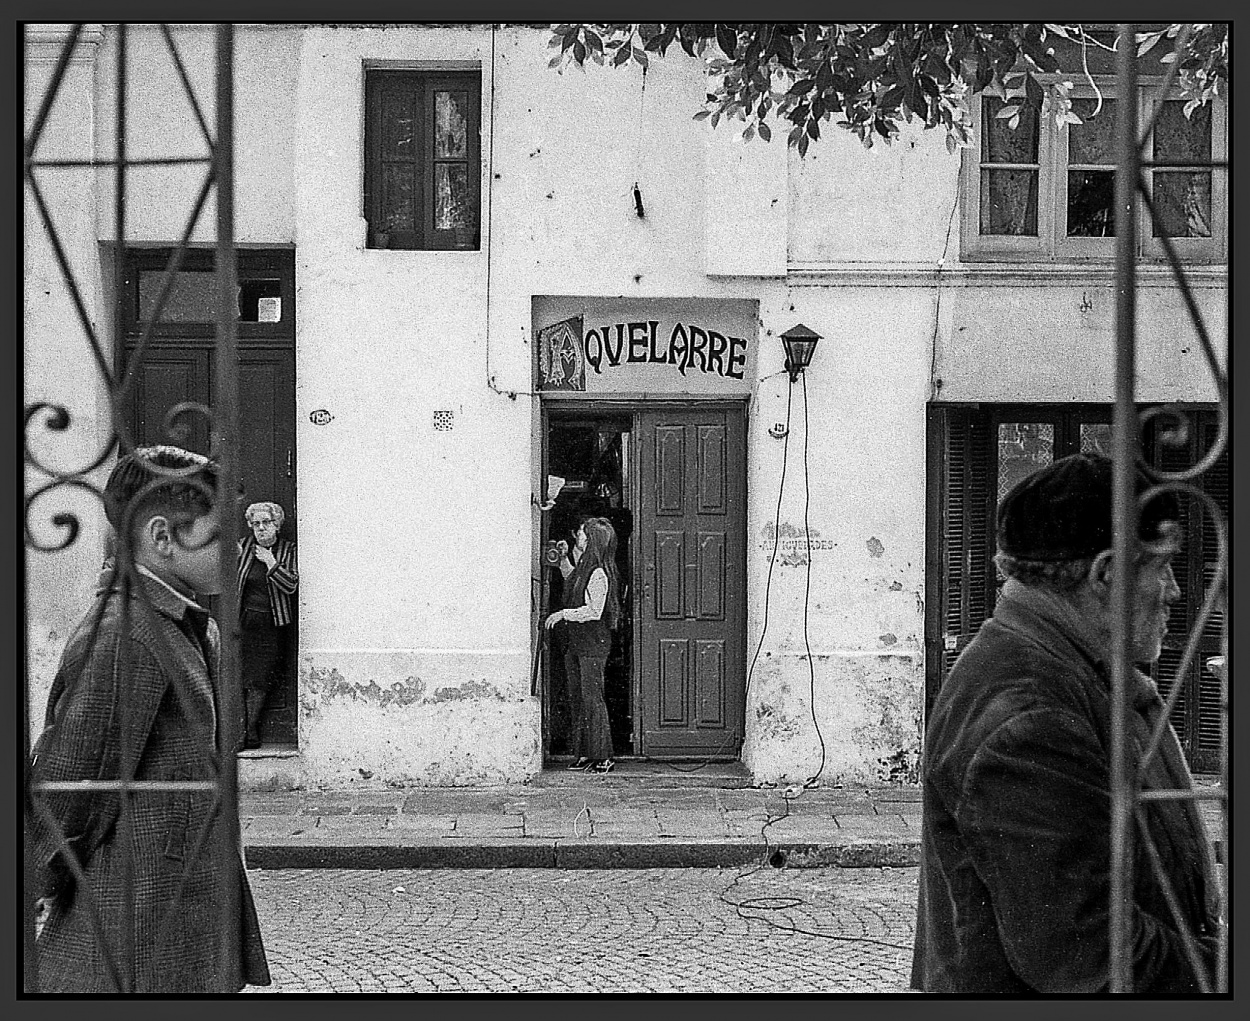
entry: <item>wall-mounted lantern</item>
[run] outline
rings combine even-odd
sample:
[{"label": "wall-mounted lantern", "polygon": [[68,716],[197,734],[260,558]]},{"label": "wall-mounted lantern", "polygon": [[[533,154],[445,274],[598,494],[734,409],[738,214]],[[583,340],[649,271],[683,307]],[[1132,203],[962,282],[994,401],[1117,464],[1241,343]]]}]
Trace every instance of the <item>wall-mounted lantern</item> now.
[{"label": "wall-mounted lantern", "polygon": [[796,381],[799,375],[810,363],[816,344],[821,336],[802,324],[798,324],[780,335],[785,349],[785,370],[789,373],[791,382]]}]

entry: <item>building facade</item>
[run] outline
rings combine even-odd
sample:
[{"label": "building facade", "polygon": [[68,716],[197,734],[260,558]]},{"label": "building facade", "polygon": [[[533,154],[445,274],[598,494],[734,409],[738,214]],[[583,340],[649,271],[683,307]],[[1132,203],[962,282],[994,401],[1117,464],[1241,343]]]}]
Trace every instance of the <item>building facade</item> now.
[{"label": "building facade", "polygon": [[[559,604],[560,585],[543,552],[587,514],[607,515],[619,531],[624,610],[606,680],[617,753],[683,763],[739,758],[758,781],[915,782],[927,695],[993,604],[993,502],[1028,466],[1108,441],[1114,370],[1113,238],[1095,222],[1104,164],[1094,134],[1024,124],[1025,140],[979,129],[975,148],[951,156],[938,132],[914,131],[866,151],[852,134],[830,130],[806,156],[692,119],[706,92],[702,64],[677,52],[639,68],[549,70],[548,32],[529,26],[244,25],[236,30],[236,240],[240,251],[241,451],[247,498],[282,502],[299,549],[298,644],[289,686],[271,699],[263,747],[240,760],[242,784],[344,786],[365,776],[401,784],[458,785],[525,781],[561,760],[569,725],[558,639],[536,658],[540,615]],[[155,165],[128,172],[125,244],[116,245],[110,168],[44,170],[44,194],[107,356],[120,366],[153,316],[161,270],[193,211],[204,169]],[[109,404],[47,236],[28,189],[24,238],[26,402],[65,403],[71,427],[34,436],[53,463],[86,464],[110,439]],[[105,540],[98,501],[61,490],[30,506],[26,525],[40,542],[54,544],[54,513],[77,512],[83,529],[66,551],[27,551],[28,656],[36,726],[67,631],[89,603]],[[1217,392],[1182,297],[1148,229],[1140,241],[1137,397],[1199,411],[1191,444],[1207,444]],[[199,295],[212,267],[206,251],[189,255],[141,362],[127,421],[149,443],[176,402],[212,398],[212,326]],[[168,44],[155,26],[128,27],[127,147],[133,158],[207,151]],[[1171,187],[1192,289],[1222,364],[1227,350],[1227,172],[1165,176],[1156,169],[1158,194]],[[108,159],[116,147],[116,28],[87,31],[48,122],[41,158]],[[208,124],[214,123],[212,27],[176,26],[171,33]],[[1170,103],[1157,146],[1223,158],[1229,133],[1220,105],[1195,127],[1176,124]],[[1166,677],[1187,686],[1184,740],[1196,765],[1211,738],[1210,677]],[[56,26],[27,27],[28,124],[65,33]],[[779,336],[800,322],[821,336],[809,368],[792,381]],[[1205,526],[1195,515],[1185,570],[1189,614],[1202,598]],[[109,297],[116,260],[123,260],[129,313],[114,325]],[[189,240],[214,239],[211,200]],[[1148,457],[1174,456],[1147,436]]]}]

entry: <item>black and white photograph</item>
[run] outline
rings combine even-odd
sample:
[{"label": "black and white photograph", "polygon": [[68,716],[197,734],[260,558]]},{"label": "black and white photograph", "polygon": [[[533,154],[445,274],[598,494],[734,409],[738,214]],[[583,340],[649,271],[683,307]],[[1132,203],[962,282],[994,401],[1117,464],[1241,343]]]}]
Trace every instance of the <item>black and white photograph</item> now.
[{"label": "black and white photograph", "polygon": [[627,23],[444,20],[17,23],[22,109],[22,531],[19,544],[22,998],[340,994],[474,997],[846,997],[1231,997],[1229,876],[1230,322],[1231,23]]}]

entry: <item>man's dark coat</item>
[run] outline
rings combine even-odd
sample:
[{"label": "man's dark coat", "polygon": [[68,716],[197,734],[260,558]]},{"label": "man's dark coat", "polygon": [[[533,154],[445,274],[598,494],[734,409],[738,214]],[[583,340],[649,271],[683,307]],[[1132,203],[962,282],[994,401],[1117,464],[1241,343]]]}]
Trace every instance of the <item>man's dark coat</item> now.
[{"label": "man's dark coat", "polygon": [[[124,980],[123,933],[129,927],[134,943],[134,992],[194,993],[215,991],[220,950],[223,867],[238,876],[237,948],[240,982],[268,985],[269,975],[252,898],[237,850],[232,849],[223,862],[212,830],[197,854],[198,835],[209,823],[214,793],[208,791],[142,792],[130,795],[133,913],[127,915],[119,797],[110,793],[35,792],[71,844],[87,878],[90,896],[72,880],[53,827],[37,809],[26,836],[45,890],[59,895],[37,943],[41,992],[107,992],[115,989],[105,950],[97,938],[89,904],[94,897],[109,954]],[[128,630],[123,631],[121,595],[106,590],[69,640],[50,694],[45,729],[37,747],[31,775],[35,782],[119,778],[124,747],[134,756],[136,780],[217,780],[214,697],[220,644],[216,625],[203,609],[189,605],[161,583],[142,577],[142,592],[131,595]],[[129,726],[123,725],[123,691],[129,692]]]},{"label": "man's dark coat", "polygon": [[[926,991],[964,993],[1094,992],[1107,990],[1109,970],[1110,823],[1110,685],[1108,668],[1095,653],[1081,620],[1056,598],[1010,580],[992,616],[958,660],[933,707],[927,729],[919,905],[912,985]],[[1215,924],[1212,848],[1195,805],[1189,802],[1145,802],[1145,824],[1208,975],[1214,977]],[[1169,908],[1139,825],[1133,826],[1131,959],[1135,992],[1192,993],[1199,989],[1178,923]],[[1162,706],[1150,679],[1134,674],[1127,739],[1136,760],[1140,760]],[[1142,789],[1190,789],[1191,781],[1171,726],[1147,770]]]}]

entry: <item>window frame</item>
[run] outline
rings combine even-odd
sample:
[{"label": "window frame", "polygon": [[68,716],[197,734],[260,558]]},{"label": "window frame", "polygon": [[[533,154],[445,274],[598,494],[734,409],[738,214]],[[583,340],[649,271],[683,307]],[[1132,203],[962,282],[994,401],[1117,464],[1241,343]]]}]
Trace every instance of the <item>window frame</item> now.
[{"label": "window frame", "polygon": [[[1068,181],[1069,125],[1055,126],[1048,99],[1044,103],[1039,119],[1038,236],[981,235],[981,169],[996,165],[982,161],[981,117],[985,96],[977,95],[973,100],[972,145],[964,150],[961,168],[961,261],[972,262],[1111,263],[1114,259],[1115,237],[1068,237],[1066,233]],[[1227,262],[1228,228],[1227,168],[1211,168],[1211,238],[1178,237],[1170,239],[1183,262],[1194,264],[1217,264]],[[1136,248],[1139,259],[1163,263],[1167,257],[1162,242],[1155,238],[1144,199],[1138,194],[1136,210],[1138,229]],[[1210,100],[1213,163],[1227,160],[1227,106],[1220,98]],[[1160,82],[1143,81],[1139,86],[1138,119],[1139,130],[1144,130],[1151,120]],[[1116,98],[1114,77],[1094,76],[1094,81],[1105,100]],[[1095,98],[1098,92],[1086,82],[1072,87],[1071,98]],[[1174,90],[1163,101],[1182,99]],[[1142,168],[1153,184],[1154,169]],[[1147,160],[1152,150],[1152,139],[1145,149]]]},{"label": "window frame", "polygon": [[[372,250],[480,251],[482,229],[481,70],[405,69],[365,67],[364,134],[362,169],[362,207],[367,226],[365,247]],[[472,224],[467,228],[438,230],[434,226],[434,171],[437,160],[433,153],[434,96],[439,91],[467,91],[466,160]],[[417,210],[417,225],[414,231],[383,231],[376,226],[384,214],[382,179],[383,98],[404,97],[416,112],[414,175],[414,200]]]},{"label": "window frame", "polygon": [[[290,247],[272,248],[235,248],[237,280],[241,284],[247,280],[279,278],[281,288],[282,310],[279,322],[236,321],[236,334],[241,339],[292,339],[295,335],[296,298],[294,249]],[[143,333],[147,321],[140,319],[139,279],[142,272],[164,272],[175,249],[170,246],[135,246],[124,249],[125,326],[127,337],[137,337]],[[150,336],[164,338],[214,338],[217,330],[215,321],[173,321],[161,319],[153,322]],[[184,249],[178,272],[212,272],[215,262],[215,248],[196,247]]]}]

